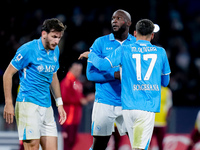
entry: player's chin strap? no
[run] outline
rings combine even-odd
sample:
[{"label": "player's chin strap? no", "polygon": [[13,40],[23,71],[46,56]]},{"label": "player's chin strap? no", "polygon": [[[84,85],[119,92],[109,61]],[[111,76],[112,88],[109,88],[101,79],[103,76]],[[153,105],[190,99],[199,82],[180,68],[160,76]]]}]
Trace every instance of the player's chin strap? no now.
[{"label": "player's chin strap? no", "polygon": [[63,105],[63,102],[61,97],[55,99],[56,103],[57,108],[59,105]]}]

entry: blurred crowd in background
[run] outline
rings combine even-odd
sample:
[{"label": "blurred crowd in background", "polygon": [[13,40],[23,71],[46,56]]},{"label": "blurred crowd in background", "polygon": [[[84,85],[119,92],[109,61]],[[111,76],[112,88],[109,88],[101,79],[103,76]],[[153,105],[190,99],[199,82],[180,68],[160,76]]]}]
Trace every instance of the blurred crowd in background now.
[{"label": "blurred crowd in background", "polygon": [[[173,94],[173,106],[200,106],[200,8],[200,0],[148,0],[111,2],[101,1],[66,1],[58,0],[54,1],[24,0],[1,0],[0,19],[0,44],[1,48],[0,71],[1,80],[0,93],[0,105],[4,105],[4,99],[2,77],[3,73],[19,47],[30,40],[40,38],[42,24],[45,19],[55,17],[61,20],[67,27],[64,35],[59,45],[60,49],[60,68],[58,72],[58,76],[60,81],[64,78],[71,64],[76,61],[80,53],[88,50],[96,38],[110,33],[111,25],[110,25],[113,12],[118,9],[123,9],[129,12],[132,17],[132,24],[130,32],[132,34],[135,28],[135,24],[139,19],[146,18],[151,19],[152,21],[160,26],[160,31],[156,33],[155,38],[152,42],[165,48],[168,55],[171,68],[171,79],[169,87]],[[81,78],[84,88],[84,93],[94,91],[94,83],[88,82],[85,76],[86,60],[82,60],[83,68],[83,74]],[[17,89],[19,82],[18,75],[15,75],[14,79],[13,90],[14,100],[17,94]]]}]

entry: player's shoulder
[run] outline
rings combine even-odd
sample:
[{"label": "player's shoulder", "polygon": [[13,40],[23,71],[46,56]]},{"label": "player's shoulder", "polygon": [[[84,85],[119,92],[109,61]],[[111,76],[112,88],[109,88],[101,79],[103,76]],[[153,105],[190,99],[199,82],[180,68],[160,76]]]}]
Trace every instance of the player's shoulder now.
[{"label": "player's shoulder", "polygon": [[60,50],[59,51],[59,46],[57,45],[54,50],[54,53],[58,56],[59,56]]},{"label": "player's shoulder", "polygon": [[[110,40],[111,37],[112,39],[112,34],[108,34],[108,35],[101,36],[96,39],[95,42],[100,42],[105,41],[103,42]],[[113,37],[114,37],[114,36],[113,35]]]},{"label": "player's shoulder", "polygon": [[160,46],[155,46],[154,44],[154,47],[156,47],[156,51],[157,55],[161,56],[158,58],[161,59],[164,61],[166,60],[167,56],[166,50],[162,47]]},{"label": "player's shoulder", "polygon": [[154,45],[152,46],[156,47],[157,51],[161,53],[164,53],[165,55],[166,52],[164,48],[160,46]]},{"label": "player's shoulder", "polygon": [[123,49],[130,49],[135,46],[133,45],[135,44],[131,44],[127,45],[121,45],[120,47]]},{"label": "player's shoulder", "polygon": [[110,42],[109,38],[110,40],[109,35],[103,35],[105,36],[101,36],[96,39],[93,44],[91,48],[89,49],[91,50],[101,52],[101,51],[105,45],[109,43]]},{"label": "player's shoulder", "polygon": [[37,40],[35,39],[33,40],[28,42],[22,45],[22,47],[31,48],[32,46],[36,46],[37,44]]},{"label": "player's shoulder", "polygon": [[129,38],[131,42],[134,43],[136,42],[136,37],[131,34],[128,35],[128,40]]},{"label": "player's shoulder", "polygon": [[18,51],[29,52],[31,52],[34,48],[35,50],[35,48],[37,44],[36,41],[38,40],[34,40],[30,41],[26,43],[25,43],[18,48]]},{"label": "player's shoulder", "polygon": [[163,51],[164,50],[165,50],[162,46],[156,45],[152,45],[158,49]]},{"label": "player's shoulder", "polygon": [[118,47],[118,50],[122,51],[124,53],[128,53],[132,52],[133,46],[134,48],[134,44],[131,44],[127,45],[120,45],[122,46]]},{"label": "player's shoulder", "polygon": [[133,47],[137,47],[138,46],[135,42],[127,45],[125,45],[120,46],[124,49],[132,49]]}]

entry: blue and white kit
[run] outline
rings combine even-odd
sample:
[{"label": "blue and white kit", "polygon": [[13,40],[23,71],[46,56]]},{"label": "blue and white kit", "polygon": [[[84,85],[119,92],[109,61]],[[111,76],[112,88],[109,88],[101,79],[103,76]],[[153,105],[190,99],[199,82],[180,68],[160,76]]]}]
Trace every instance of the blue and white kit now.
[{"label": "blue and white kit", "polygon": [[108,56],[103,59],[99,57],[93,52],[90,53],[88,61],[92,62],[92,64],[100,70],[106,70],[113,67],[121,65],[122,67],[122,77],[121,81],[122,87],[122,96],[121,94],[122,101],[122,105],[123,109],[132,109],[148,111],[153,112],[159,112],[160,108],[160,103],[161,83],[164,84],[165,80],[161,82],[162,77],[171,73],[166,53],[164,49],[153,45],[149,41],[138,40],[135,44],[127,45],[122,46],[115,50],[112,54]]},{"label": "blue and white kit", "polygon": [[149,41],[139,40],[133,44],[121,46],[118,48],[108,56],[103,59],[97,56],[95,52],[91,52],[88,56],[89,57],[88,61],[92,63],[95,67],[102,71],[112,68],[116,66],[122,66],[122,70],[121,85],[122,89],[121,93],[121,97],[123,113],[123,117],[125,122],[126,128],[128,132],[129,138],[132,148],[148,149],[148,147],[152,134],[154,125],[155,113],[160,111],[161,85],[167,86],[169,82],[169,78],[170,70],[169,64],[165,50],[163,48],[152,45]]},{"label": "blue and white kit", "polygon": [[49,107],[51,106],[51,102],[50,91],[49,87],[52,81],[53,73],[56,73],[59,67],[59,50],[58,46],[53,50],[45,50],[40,37],[40,39],[34,40],[27,43],[23,45],[17,50],[16,54],[12,60],[11,63],[13,67],[17,69],[19,73],[20,83],[20,89],[16,101],[22,102],[22,101],[26,102],[30,102],[43,107]]},{"label": "blue and white kit", "polygon": [[[93,81],[95,82],[95,86],[96,90],[95,95],[95,101],[92,114],[92,129],[91,134],[94,135],[104,136],[111,135],[114,130],[114,122],[116,122],[120,134],[124,134],[125,130],[124,123],[122,115],[121,98],[121,84],[120,80],[116,79],[115,80],[114,73],[119,70],[119,66],[114,68],[109,69],[105,71],[100,71],[91,63],[93,62],[88,61],[87,66],[87,76],[88,80]],[[97,38],[91,47],[90,50],[100,57],[104,58],[113,52],[114,50],[122,45],[125,45],[132,44],[136,41],[135,37],[130,34],[129,33],[127,39],[121,42],[115,39],[114,35],[111,32],[111,34]]]},{"label": "blue and white kit", "polygon": [[19,141],[20,140],[40,139],[41,136],[57,136],[57,129],[52,107],[51,106],[50,86],[53,78],[53,74],[56,73],[59,67],[59,50],[58,46],[53,50],[46,50],[43,45],[41,38],[36,40],[31,41],[21,46],[17,51],[14,57],[11,62],[11,64],[14,68],[18,70],[20,81],[20,87],[16,102],[15,109],[15,115],[17,123],[19,137]]}]

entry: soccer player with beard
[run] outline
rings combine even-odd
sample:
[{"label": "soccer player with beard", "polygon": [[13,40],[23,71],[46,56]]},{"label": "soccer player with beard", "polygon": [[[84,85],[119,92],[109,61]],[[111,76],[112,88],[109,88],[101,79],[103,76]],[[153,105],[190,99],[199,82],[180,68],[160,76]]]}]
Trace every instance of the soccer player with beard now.
[{"label": "soccer player with beard", "polygon": [[146,19],[142,19],[137,22],[136,27],[136,31],[133,31],[137,41],[133,44],[121,46],[114,51],[113,51],[111,55],[107,56],[103,59],[99,57],[93,52],[85,52],[80,55],[78,59],[85,58],[89,57],[88,61],[92,62],[92,64],[100,70],[105,71],[116,66],[121,65],[123,70],[122,74],[121,83],[122,91],[121,93],[122,109],[125,124],[128,132],[129,140],[131,144],[133,150],[144,150],[148,149],[149,142],[150,142],[153,130],[155,117],[155,113],[159,112],[160,110],[161,85],[165,87],[169,84],[170,77],[169,74],[171,73],[169,64],[167,56],[164,48],[153,45],[149,42],[154,38],[154,33],[153,33],[155,26],[151,20]]},{"label": "soccer player with beard", "polygon": [[66,119],[66,114],[63,108],[63,104],[61,96],[60,87],[59,81],[57,75],[57,71],[59,68],[59,49],[58,44],[60,40],[64,33],[65,27],[62,22],[57,19],[53,18],[45,20],[42,26],[41,33],[41,38],[33,40],[21,46],[17,51],[14,57],[11,61],[6,70],[3,77],[4,92],[5,98],[4,117],[8,124],[13,123],[14,110],[12,96],[12,78],[14,74],[18,71],[20,80],[20,87],[15,106],[15,116],[17,123],[19,138],[19,140],[23,140],[23,143],[25,150],[39,150],[39,144],[41,144],[43,150],[57,150],[57,129],[51,104],[50,87],[55,99],[59,114],[60,118],[59,122],[62,126]]},{"label": "soccer player with beard", "polygon": [[[93,137],[93,144],[90,150],[102,150],[106,149],[109,140],[111,135],[114,130],[114,122],[116,122],[118,130],[121,135],[124,135],[126,132],[122,114],[121,99],[121,87],[120,78],[119,67],[113,68],[109,70],[105,71],[100,71],[94,67],[92,63],[88,61],[87,68],[87,76],[88,80],[96,82],[95,86],[96,86],[95,100],[93,108],[92,117],[92,125],[91,134]],[[130,14],[126,11],[119,9],[113,13],[111,22],[112,28],[112,33],[108,35],[97,38],[89,50],[96,53],[99,57],[103,58],[107,56],[113,52],[117,48],[122,45],[129,45],[136,42],[136,38],[129,33],[129,29],[131,25],[131,18]]]}]

